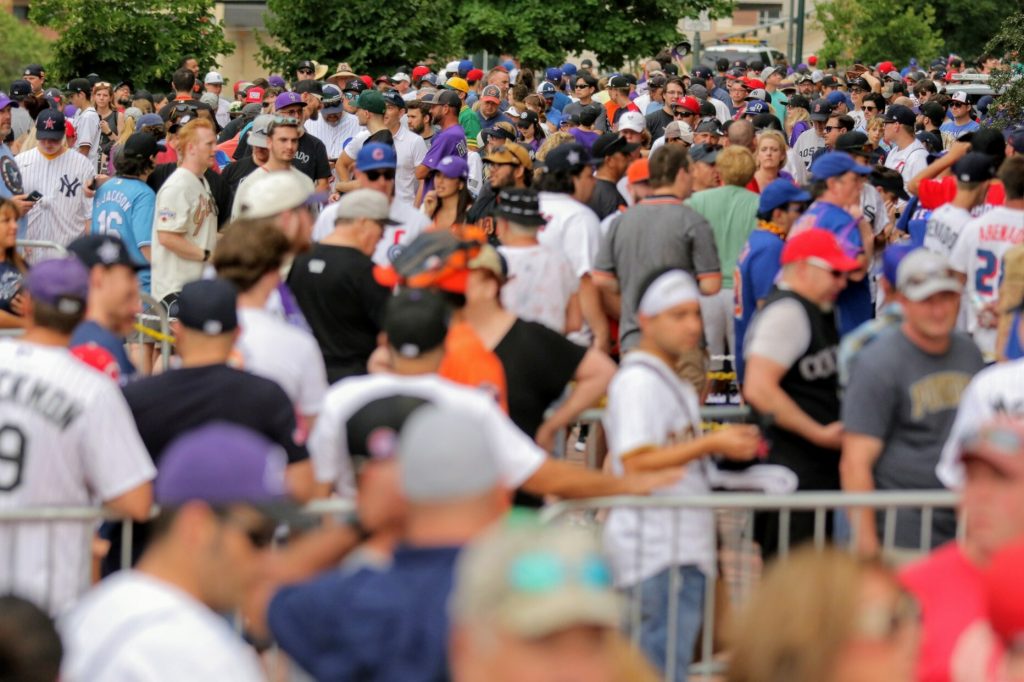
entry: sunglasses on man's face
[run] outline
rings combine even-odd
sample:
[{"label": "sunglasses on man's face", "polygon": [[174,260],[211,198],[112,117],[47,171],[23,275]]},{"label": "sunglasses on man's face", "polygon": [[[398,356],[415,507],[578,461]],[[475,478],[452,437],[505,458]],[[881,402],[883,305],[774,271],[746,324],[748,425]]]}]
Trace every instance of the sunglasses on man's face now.
[{"label": "sunglasses on man's face", "polygon": [[315,72],[311,69],[305,68],[297,70],[299,74],[304,74],[311,75]]},{"label": "sunglasses on man's face", "polygon": [[868,112],[874,112],[878,111],[878,108],[874,106],[863,106],[863,111]]},{"label": "sunglasses on man's face", "polygon": [[372,182],[377,181],[382,178],[386,180],[395,180],[395,170],[389,169],[380,169],[378,170],[374,170],[366,171],[367,178]]}]

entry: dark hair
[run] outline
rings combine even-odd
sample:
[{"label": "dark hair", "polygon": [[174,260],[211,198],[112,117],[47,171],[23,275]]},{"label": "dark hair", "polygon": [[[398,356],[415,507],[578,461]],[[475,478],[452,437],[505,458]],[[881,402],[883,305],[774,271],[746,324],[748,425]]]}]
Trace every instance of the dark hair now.
[{"label": "dark hair", "polygon": [[517,84],[521,82],[527,87],[530,92],[534,92],[536,88],[536,83],[534,74],[532,70],[528,68],[521,68],[516,80]]},{"label": "dark hair", "polygon": [[777,116],[771,113],[764,113],[756,115],[752,120],[755,131],[760,132],[769,129],[775,130],[780,132],[784,132],[782,125]]},{"label": "dark hair", "polygon": [[568,170],[559,170],[557,171],[546,171],[542,173],[536,181],[535,187],[539,191],[573,195],[575,190],[574,179],[574,175]]},{"label": "dark hair", "polygon": [[719,72],[723,72],[723,73],[729,69],[729,60],[723,57],[716,60],[716,68]]},{"label": "dark hair", "polygon": [[61,311],[55,306],[33,299],[33,312],[32,319],[36,325],[64,335],[70,336],[78,324],[85,318],[85,304],[84,300],[77,313],[66,313]]},{"label": "dark hair", "polygon": [[188,62],[195,59],[198,63],[198,59],[192,55],[188,55],[183,57],[179,63],[178,68],[181,69],[185,69]]},{"label": "dark hair", "polygon": [[58,678],[63,651],[61,640],[50,617],[36,605],[22,598],[12,595],[0,596],[0,669],[4,680],[17,680],[21,682],[52,682]]},{"label": "dark hair", "polygon": [[49,107],[49,103],[45,96],[30,94],[24,98],[20,103],[20,107],[28,112],[31,118],[35,120],[41,112]]},{"label": "dark hair", "polygon": [[685,94],[686,88],[685,84],[682,78],[676,77],[670,77],[666,82],[666,89],[669,84],[675,83],[679,85],[683,90]]},{"label": "dark hair", "polygon": [[593,75],[588,72],[582,71],[578,71],[573,83],[583,80],[588,86],[592,88],[596,88],[598,84],[597,79]]},{"label": "dark hair", "polygon": [[[22,256],[15,245],[4,250],[5,261],[11,263],[23,274],[28,270],[27,266]],[[0,198],[0,212],[8,209],[12,211],[16,220],[20,218],[21,213],[16,203],[12,200],[8,198]]]},{"label": "dark hair", "polygon": [[769,222],[772,220],[772,216],[775,210],[782,207],[778,207],[767,213],[762,212],[758,211],[756,214],[757,219],[762,221]]},{"label": "dark hair", "polygon": [[1015,155],[1006,159],[999,168],[998,177],[1005,187],[1006,200],[1017,200],[1024,199],[1024,156],[1019,155]]},{"label": "dark hair", "polygon": [[992,59],[997,59],[996,55],[989,53],[983,53],[978,57],[977,64],[977,68],[983,68],[985,63],[986,62]]},{"label": "dark hair", "polygon": [[851,116],[847,115],[836,115],[835,117],[840,127],[842,127],[845,131],[849,132],[854,130],[856,124]]},{"label": "dark hair", "polygon": [[172,86],[176,92],[191,92],[195,84],[195,76],[192,71],[184,68],[180,68],[172,75]]},{"label": "dark hair", "polygon": [[252,86],[261,88],[265,90],[271,86],[268,79],[264,77],[257,77],[252,82]]},{"label": "dark hair", "polygon": [[936,84],[932,80],[924,79],[915,84],[913,88],[913,92],[915,96],[919,96],[924,93],[936,94],[938,91]]},{"label": "dark hair", "polygon": [[[454,224],[459,224],[467,222],[467,213],[473,200],[468,188],[468,179],[462,179],[463,184],[457,194],[457,203],[456,214]],[[442,207],[442,202],[438,201],[433,214],[429,217],[433,220]],[[439,171],[434,172],[439,174]]]},{"label": "dark hair", "polygon": [[433,124],[432,114],[431,116],[432,104],[417,101],[408,103],[408,109],[415,109],[421,112],[421,113],[428,123]]},{"label": "dark hair", "polygon": [[884,111],[886,104],[885,97],[880,93],[872,92],[866,95],[865,95],[862,101],[865,102],[869,101],[873,102],[879,111]]},{"label": "dark hair", "polygon": [[115,158],[116,177],[126,177],[137,178],[154,170],[155,164],[151,159],[134,156],[129,157],[125,155],[123,148],[118,148]]},{"label": "dark hair", "polygon": [[664,145],[651,154],[649,160],[649,185],[655,189],[672,185],[681,169],[690,170],[690,159],[686,148],[682,145]]}]

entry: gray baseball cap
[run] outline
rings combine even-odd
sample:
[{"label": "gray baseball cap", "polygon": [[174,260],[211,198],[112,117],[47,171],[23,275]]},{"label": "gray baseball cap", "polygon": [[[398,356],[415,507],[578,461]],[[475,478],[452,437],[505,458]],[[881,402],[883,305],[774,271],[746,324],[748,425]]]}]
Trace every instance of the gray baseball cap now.
[{"label": "gray baseball cap", "polygon": [[257,147],[265,149],[269,148],[269,129],[275,118],[273,114],[261,114],[254,119],[248,138],[248,144],[253,147]]},{"label": "gray baseball cap", "polygon": [[390,219],[389,214],[390,210],[387,197],[381,192],[371,189],[358,189],[347,193],[339,200],[336,218],[338,220],[350,220],[365,218],[378,221],[386,225],[394,225],[398,223]]},{"label": "gray baseball cap", "polygon": [[897,290],[908,299],[915,302],[922,301],[937,293],[944,292],[961,293],[962,286],[946,259],[942,255],[934,253],[922,247],[906,255],[899,264],[896,278]]}]

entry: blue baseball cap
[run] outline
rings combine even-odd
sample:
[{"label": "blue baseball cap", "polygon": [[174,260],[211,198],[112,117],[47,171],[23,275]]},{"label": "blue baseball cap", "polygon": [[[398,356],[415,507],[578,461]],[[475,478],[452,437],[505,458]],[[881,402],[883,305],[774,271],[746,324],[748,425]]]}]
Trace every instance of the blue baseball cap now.
[{"label": "blue baseball cap", "polygon": [[459,62],[458,66],[458,70],[459,76],[465,78],[466,76],[474,67],[473,61],[469,59],[464,59]]},{"label": "blue baseball cap", "polygon": [[846,104],[847,100],[845,94],[840,91],[833,91],[825,97],[826,101],[833,107],[836,105],[841,103]]},{"label": "blue baseball cap", "polygon": [[460,178],[464,179],[468,177],[469,170],[467,161],[463,157],[453,155],[442,158],[435,170],[441,173],[448,178]]},{"label": "blue baseball cap", "polygon": [[770,113],[770,107],[764,100],[751,100],[746,103],[746,108],[743,115],[752,115],[766,113]]},{"label": "blue baseball cap", "polygon": [[556,67],[551,67],[546,70],[546,79],[550,81],[560,81],[563,76],[563,72],[560,68]]},{"label": "blue baseball cap", "polygon": [[895,287],[897,282],[897,272],[900,264],[904,257],[916,249],[910,242],[890,246],[884,250],[882,255],[883,277],[891,284]]},{"label": "blue baseball cap", "polygon": [[344,103],[341,90],[336,85],[330,84],[323,85],[322,100],[323,106],[321,113],[327,115],[339,114],[344,112]]},{"label": "blue baseball cap", "polygon": [[58,110],[50,109],[44,109],[37,117],[35,123],[36,135],[37,139],[48,140],[60,140],[64,138],[66,133],[65,122],[65,115]]},{"label": "blue baseball cap", "polygon": [[154,113],[150,114],[144,114],[137,122],[137,129],[142,129],[143,127],[154,126],[163,126],[166,122],[157,114]]},{"label": "blue baseball cap", "polygon": [[357,156],[356,163],[356,169],[363,172],[380,169],[396,169],[397,165],[397,156],[393,147],[389,145],[381,143],[369,143],[363,145]]},{"label": "blue baseball cap", "polygon": [[229,333],[237,328],[237,288],[230,282],[224,279],[202,279],[186,283],[179,294],[177,301],[177,318],[182,326],[209,336],[216,336]]},{"label": "blue baseball cap", "polygon": [[872,171],[870,167],[857,164],[849,154],[842,152],[828,152],[817,158],[811,165],[811,174],[815,180],[822,180],[843,175],[849,171],[864,176],[870,175]]},{"label": "blue baseball cap", "polygon": [[289,106],[299,105],[305,107],[306,105],[299,93],[295,92],[284,92],[279,94],[275,100],[275,110],[280,110]]},{"label": "blue baseball cap", "polygon": [[76,256],[45,260],[30,269],[24,280],[24,287],[33,299],[55,307],[63,313],[74,314],[84,309],[89,292],[89,273],[86,267]]},{"label": "blue baseball cap", "polygon": [[577,66],[571,63],[566,63],[562,65],[561,70],[564,75],[570,76],[575,76],[578,72]]},{"label": "blue baseball cap", "polygon": [[223,421],[214,421],[184,433],[169,444],[161,457],[154,489],[157,504],[169,507],[179,506],[191,501],[201,501],[214,505],[249,504],[267,512],[269,516],[287,521],[295,507],[289,503],[285,477],[287,458],[284,449],[260,433],[240,425]]},{"label": "blue baseball cap", "polygon": [[791,203],[810,202],[812,198],[810,194],[786,179],[780,178],[773,181],[762,190],[759,201],[758,213],[769,214],[775,209]]}]

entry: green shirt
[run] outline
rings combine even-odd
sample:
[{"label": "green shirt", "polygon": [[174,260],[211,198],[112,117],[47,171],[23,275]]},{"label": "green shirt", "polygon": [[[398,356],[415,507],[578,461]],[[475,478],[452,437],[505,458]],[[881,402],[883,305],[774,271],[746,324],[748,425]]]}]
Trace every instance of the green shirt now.
[{"label": "green shirt", "polygon": [[461,110],[459,116],[459,125],[463,128],[467,141],[470,140],[476,141],[481,130],[481,126],[479,118],[473,110],[469,107],[464,106]]},{"label": "green shirt", "polygon": [[732,289],[734,271],[739,254],[757,223],[756,214],[759,202],[759,195],[742,187],[725,186],[696,192],[685,202],[704,217],[711,224],[721,265],[722,285],[723,289]]}]

